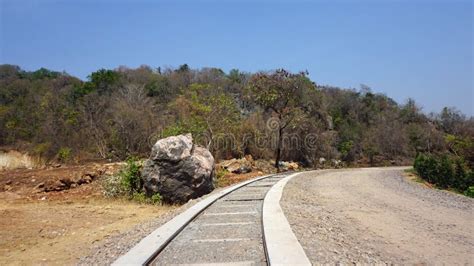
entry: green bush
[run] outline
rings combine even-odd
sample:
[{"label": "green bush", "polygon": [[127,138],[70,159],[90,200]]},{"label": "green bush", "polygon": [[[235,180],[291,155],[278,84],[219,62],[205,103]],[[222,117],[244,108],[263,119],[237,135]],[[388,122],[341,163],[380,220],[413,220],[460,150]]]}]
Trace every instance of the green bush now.
[{"label": "green bush", "polygon": [[445,154],[441,155],[425,154],[419,154],[414,161],[414,168],[421,178],[441,188],[449,188],[457,190],[466,194],[469,194],[468,189],[474,185],[474,173],[460,157],[451,157]]},{"label": "green bush", "polygon": [[152,195],[150,199],[151,199],[151,203],[154,204],[156,204],[161,203],[162,199],[161,195],[157,193],[157,194]]},{"label": "green bush", "polygon": [[102,187],[104,196],[114,198],[112,197],[116,197],[125,196],[129,194],[125,187],[122,184],[122,176],[118,175],[111,175],[105,176],[102,180]]},{"label": "green bush", "polygon": [[473,186],[474,188],[474,171],[472,171],[467,174],[465,179],[464,180],[462,187],[465,187],[465,191],[470,190]]},{"label": "green bush", "polygon": [[474,186],[470,186],[464,193],[466,196],[474,198]]},{"label": "green bush", "polygon": [[353,143],[354,144],[352,140],[347,140],[349,141],[345,141],[339,144],[338,149],[341,154],[343,157],[347,157],[348,156],[350,152],[353,147]]},{"label": "green bush", "polygon": [[469,182],[468,179],[469,177],[466,172],[465,167],[463,164],[462,160],[459,159],[454,162],[454,175],[455,177],[453,181],[454,182],[454,186],[458,188],[462,191],[464,191],[468,189],[467,183]]},{"label": "green bush", "polygon": [[51,147],[51,143],[45,142],[47,143],[40,143],[36,145],[33,149],[33,154],[38,155],[36,156],[42,157],[44,156],[50,151]]},{"label": "green bush", "polygon": [[143,191],[143,185],[140,172],[141,172],[141,164],[139,160],[134,157],[130,157],[127,161],[126,165],[115,175],[105,177],[102,183],[103,190],[106,197],[126,197],[131,200],[135,201],[139,203],[153,204],[157,204],[161,203],[162,199],[161,194],[155,194],[148,198]]},{"label": "green bush", "polygon": [[446,156],[442,156],[440,159],[438,167],[438,174],[437,178],[436,183],[439,187],[444,188],[453,187],[455,184],[454,179],[455,181],[454,173],[452,165],[453,165],[452,161]]},{"label": "green bush", "polygon": [[155,194],[151,197],[147,197],[145,193],[143,192],[136,192],[132,194],[131,199],[131,200],[135,201],[139,203],[146,204],[160,204],[162,199],[160,194]]},{"label": "green bush", "polygon": [[141,175],[140,173],[141,167],[140,163],[137,158],[133,157],[130,157],[127,161],[127,162],[126,166],[118,173],[121,177],[121,183],[124,188],[130,193],[128,194],[132,194],[135,192],[139,192],[140,189],[141,191],[142,186]]},{"label": "green bush", "polygon": [[63,148],[60,148],[57,154],[58,160],[62,162],[66,162],[70,159],[71,153],[72,150],[70,148],[66,147],[61,147]]},{"label": "green bush", "polygon": [[146,203],[147,199],[146,195],[144,194],[146,193],[140,192],[136,192],[131,195],[131,200],[135,201],[139,203]]},{"label": "green bush", "polygon": [[414,164],[414,168],[421,177],[431,183],[436,183],[435,180],[436,182],[438,176],[437,169],[437,164],[436,160],[432,157],[428,155],[421,154],[416,157]]},{"label": "green bush", "polygon": [[176,124],[167,127],[163,130],[162,135],[163,138],[173,136],[179,135],[187,132],[186,131],[180,124]]},{"label": "green bush", "polygon": [[225,175],[229,173],[228,170],[227,170],[223,168],[218,168],[216,172],[216,177],[214,183],[215,187],[222,187],[227,185],[227,182],[225,178]]}]

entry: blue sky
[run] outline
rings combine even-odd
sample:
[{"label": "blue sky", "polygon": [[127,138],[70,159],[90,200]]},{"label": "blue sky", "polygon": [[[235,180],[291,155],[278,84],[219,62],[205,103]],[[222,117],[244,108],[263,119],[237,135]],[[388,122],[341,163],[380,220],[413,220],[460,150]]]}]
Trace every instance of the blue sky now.
[{"label": "blue sky", "polygon": [[308,70],[312,79],[317,83],[357,89],[364,83],[377,92],[384,93],[401,103],[411,96],[422,106],[425,112],[438,111],[444,106],[454,106],[469,115],[474,115],[473,34],[473,1],[428,0],[350,1],[231,1],[109,1],[0,0],[0,63],[16,64],[29,71],[42,67],[66,72],[84,79],[92,72],[100,68],[115,68],[121,65],[136,67],[144,63],[151,66],[177,66],[186,63],[195,68],[211,66],[221,68],[226,71],[236,68],[246,71],[268,70],[283,67],[293,71]]}]

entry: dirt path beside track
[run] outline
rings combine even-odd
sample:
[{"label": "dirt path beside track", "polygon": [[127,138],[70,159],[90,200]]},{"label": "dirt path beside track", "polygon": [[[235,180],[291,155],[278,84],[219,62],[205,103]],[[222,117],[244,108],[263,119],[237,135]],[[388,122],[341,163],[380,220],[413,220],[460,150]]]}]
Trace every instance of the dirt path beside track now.
[{"label": "dirt path beside track", "polygon": [[374,168],[370,169],[357,169],[316,171],[304,173],[290,181],[285,189],[281,204],[294,232],[304,248],[307,255],[313,263],[381,263],[424,264],[474,264],[474,199],[469,198],[449,192],[426,188],[404,177],[403,168]]}]

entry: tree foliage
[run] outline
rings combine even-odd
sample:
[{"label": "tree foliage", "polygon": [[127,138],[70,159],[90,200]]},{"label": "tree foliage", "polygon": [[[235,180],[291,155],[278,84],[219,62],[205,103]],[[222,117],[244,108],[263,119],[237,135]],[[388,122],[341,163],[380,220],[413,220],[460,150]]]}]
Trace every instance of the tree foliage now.
[{"label": "tree foliage", "polygon": [[249,83],[248,90],[248,97],[261,107],[273,117],[278,120],[275,128],[277,131],[277,140],[275,165],[278,169],[281,156],[283,134],[288,127],[300,123],[304,116],[309,113],[310,107],[313,103],[308,95],[312,93],[316,93],[315,85],[307,77],[305,72],[301,72],[297,74],[293,74],[283,69],[280,69],[270,73],[261,72],[253,75]]},{"label": "tree foliage", "polygon": [[[365,84],[358,90],[315,85],[306,72],[294,73],[284,70],[250,73],[234,69],[227,73],[218,68],[193,69],[184,64],[177,68],[153,68],[145,65],[134,69],[122,67],[112,70],[101,69],[90,74],[85,82],[66,73],[42,69],[30,72],[13,65],[0,65],[0,145],[28,151],[49,160],[76,161],[101,158],[122,160],[130,156],[147,156],[157,138],[192,131],[199,145],[208,146],[218,160],[250,154],[257,159],[293,160],[312,166],[319,166],[320,158],[342,160],[348,165],[370,165],[407,164],[419,154],[447,154],[449,158],[462,158],[466,173],[474,166],[474,120],[451,108],[445,108],[438,114],[425,115],[412,98],[400,105],[385,95],[374,92]],[[314,136],[316,145],[310,146],[305,142],[308,136]],[[264,142],[267,138],[277,141],[277,147]],[[269,127],[269,120],[277,122],[275,128]],[[461,171],[459,167],[452,171]]]}]

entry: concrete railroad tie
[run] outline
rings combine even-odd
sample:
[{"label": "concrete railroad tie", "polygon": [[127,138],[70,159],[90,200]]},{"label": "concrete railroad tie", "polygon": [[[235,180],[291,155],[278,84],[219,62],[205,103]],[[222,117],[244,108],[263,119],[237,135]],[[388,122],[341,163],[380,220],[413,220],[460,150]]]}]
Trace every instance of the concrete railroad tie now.
[{"label": "concrete railroad tie", "polygon": [[286,183],[297,174],[286,173],[259,177],[236,185],[211,195],[200,201],[159,228],[143,239],[127,253],[114,262],[114,265],[311,265],[302,248],[292,231],[279,204],[283,189]]}]

